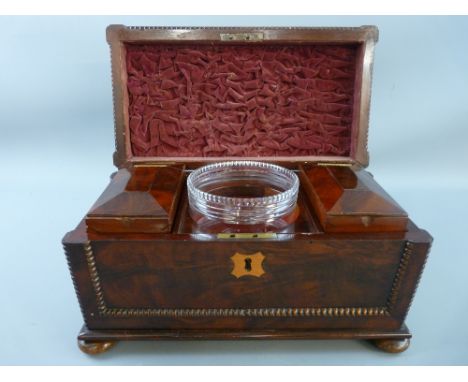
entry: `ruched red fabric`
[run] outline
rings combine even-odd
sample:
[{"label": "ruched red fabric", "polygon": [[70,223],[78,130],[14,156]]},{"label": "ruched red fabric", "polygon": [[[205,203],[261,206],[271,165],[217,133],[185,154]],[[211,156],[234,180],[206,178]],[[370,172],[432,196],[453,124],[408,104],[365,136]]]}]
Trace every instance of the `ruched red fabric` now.
[{"label": "ruched red fabric", "polygon": [[345,156],[350,155],[354,89],[357,49],[356,45],[174,45],[126,44],[126,59],[128,81],[130,142],[133,155],[147,157],[219,157],[314,156],[318,155]]}]

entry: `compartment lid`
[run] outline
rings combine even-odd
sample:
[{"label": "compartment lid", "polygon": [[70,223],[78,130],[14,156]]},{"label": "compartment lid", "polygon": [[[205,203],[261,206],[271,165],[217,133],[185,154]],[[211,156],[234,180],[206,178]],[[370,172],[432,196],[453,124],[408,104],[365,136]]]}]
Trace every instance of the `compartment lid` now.
[{"label": "compartment lid", "polygon": [[110,25],[107,30],[107,39],[111,50],[116,146],[113,163],[120,168],[138,162],[205,162],[238,159],[250,159],[275,161],[335,163],[363,167],[368,165],[367,143],[373,52],[379,31],[373,26],[349,28],[192,28],[126,27],[122,25]]}]

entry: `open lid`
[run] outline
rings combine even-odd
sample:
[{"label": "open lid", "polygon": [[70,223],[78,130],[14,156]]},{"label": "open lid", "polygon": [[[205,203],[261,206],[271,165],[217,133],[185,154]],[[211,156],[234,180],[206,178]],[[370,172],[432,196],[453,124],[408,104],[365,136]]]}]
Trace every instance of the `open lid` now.
[{"label": "open lid", "polygon": [[205,162],[232,159],[251,159],[275,161],[300,161],[347,164],[362,167],[368,166],[367,142],[373,53],[379,30],[373,26],[350,28],[280,28],[258,27],[252,28],[130,27],[112,25],[107,28],[107,40],[111,48],[116,148],[114,163],[119,168],[139,162]]}]

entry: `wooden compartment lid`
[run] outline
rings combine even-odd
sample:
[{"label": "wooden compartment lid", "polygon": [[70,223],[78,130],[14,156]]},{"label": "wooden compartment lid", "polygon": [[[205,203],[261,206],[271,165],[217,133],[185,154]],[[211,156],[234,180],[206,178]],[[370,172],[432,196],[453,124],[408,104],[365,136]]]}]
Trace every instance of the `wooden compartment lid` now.
[{"label": "wooden compartment lid", "polygon": [[346,28],[283,28],[255,27],[251,28],[131,27],[112,25],[107,28],[107,40],[111,49],[116,147],[113,163],[120,168],[143,162],[207,162],[241,158],[273,161],[339,163],[364,167],[368,166],[367,137],[371,88],[373,50],[378,38],[378,29],[373,26]]},{"label": "wooden compartment lid", "polygon": [[110,183],[88,212],[86,216],[86,223],[88,232],[101,233],[167,233],[171,231],[177,208],[179,196],[185,179],[184,172],[185,166],[180,164],[167,166],[134,166],[130,168],[124,168],[114,174]]}]

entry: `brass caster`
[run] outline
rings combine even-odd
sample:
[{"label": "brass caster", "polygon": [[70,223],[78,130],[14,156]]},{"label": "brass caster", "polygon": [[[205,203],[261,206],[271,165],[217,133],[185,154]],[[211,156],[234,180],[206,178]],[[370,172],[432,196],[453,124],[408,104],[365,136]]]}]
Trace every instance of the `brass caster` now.
[{"label": "brass caster", "polygon": [[400,353],[405,351],[409,347],[410,343],[410,338],[405,338],[403,339],[378,339],[370,340],[370,343],[379,349],[386,352],[391,353]]},{"label": "brass caster", "polygon": [[109,350],[113,347],[115,346],[116,342],[112,341],[103,342],[99,341],[93,342],[82,340],[78,340],[78,346],[81,351],[86,354],[91,355],[95,355],[103,353]]}]

